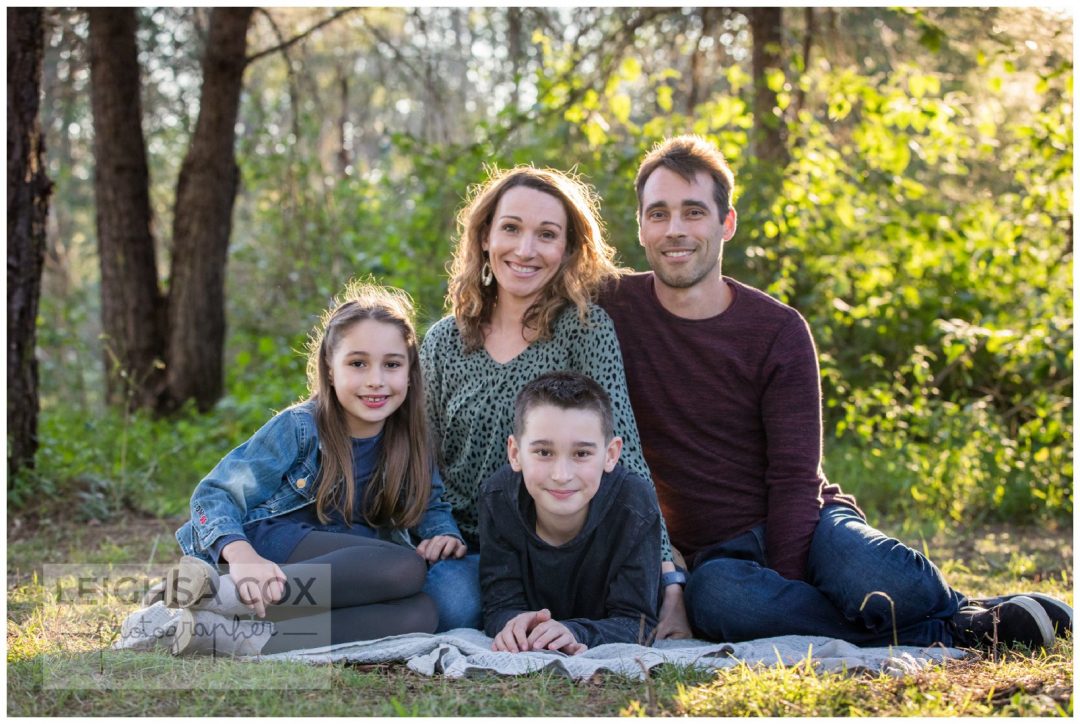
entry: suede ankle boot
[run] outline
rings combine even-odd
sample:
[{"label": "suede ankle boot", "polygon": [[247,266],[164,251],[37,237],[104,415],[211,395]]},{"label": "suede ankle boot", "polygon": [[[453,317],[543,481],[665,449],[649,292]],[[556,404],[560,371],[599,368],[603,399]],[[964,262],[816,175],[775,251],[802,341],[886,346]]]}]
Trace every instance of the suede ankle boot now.
[{"label": "suede ankle boot", "polygon": [[274,632],[273,624],[269,621],[236,619],[205,610],[184,609],[180,613],[171,650],[174,655],[251,656],[259,655]]}]

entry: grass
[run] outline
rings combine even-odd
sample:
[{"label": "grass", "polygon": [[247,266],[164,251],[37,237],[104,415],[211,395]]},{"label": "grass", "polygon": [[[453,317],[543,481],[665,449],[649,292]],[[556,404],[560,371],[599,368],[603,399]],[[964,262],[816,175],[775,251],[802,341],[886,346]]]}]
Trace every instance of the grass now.
[{"label": "grass", "polygon": [[[1072,639],[1061,641],[1049,652],[1014,652],[950,662],[901,679],[866,673],[825,673],[805,662],[794,667],[735,667],[715,673],[675,667],[655,668],[644,682],[608,674],[577,683],[551,672],[511,678],[491,677],[456,681],[418,676],[402,666],[316,666],[279,662],[254,665],[224,660],[174,658],[166,654],[108,651],[122,618],[134,606],[117,600],[75,607],[59,602],[43,584],[43,565],[60,563],[135,564],[149,575],[157,575],[176,554],[172,533],[179,521],[132,517],[122,522],[80,526],[42,525],[23,519],[8,534],[8,714],[14,716],[94,715],[225,716],[623,716],[650,715],[699,716],[985,716],[990,715],[1071,716],[1073,708]],[[1042,531],[998,526],[971,531],[909,533],[904,540],[930,554],[957,588],[973,595],[1036,589],[1072,601],[1071,530]]]}]

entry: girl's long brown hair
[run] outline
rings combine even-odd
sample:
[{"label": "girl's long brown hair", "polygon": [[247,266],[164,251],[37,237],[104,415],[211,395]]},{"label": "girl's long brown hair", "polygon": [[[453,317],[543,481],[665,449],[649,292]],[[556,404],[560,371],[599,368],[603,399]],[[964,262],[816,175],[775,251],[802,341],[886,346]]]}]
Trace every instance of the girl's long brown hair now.
[{"label": "girl's long brown hair", "polygon": [[484,286],[480,278],[486,260],[482,245],[490,231],[495,210],[501,197],[511,188],[522,186],[549,194],[561,202],[568,217],[566,254],[560,268],[526,312],[523,319],[524,328],[536,330],[538,340],[550,339],[557,316],[568,302],[576,305],[579,317],[583,322],[587,319],[589,303],[595,299],[601,285],[606,280],[622,272],[613,262],[615,249],[604,241],[597,196],[591,188],[576,178],[553,169],[537,169],[530,166],[519,166],[505,171],[493,169],[486,183],[473,189],[467,203],[457,216],[458,239],[449,270],[450,275],[447,302],[456,319],[467,352],[478,351],[484,344],[484,325],[490,323],[497,296],[497,284]]},{"label": "girl's long brown hair", "polygon": [[320,442],[321,460],[316,493],[316,511],[320,521],[329,522],[329,511],[339,511],[349,525],[352,521],[356,485],[353,468],[352,445],[344,410],[338,400],[330,380],[330,361],[343,336],[357,323],[370,319],[397,327],[403,336],[408,352],[408,388],[404,403],[385,420],[380,457],[374,473],[366,486],[362,507],[365,522],[375,527],[407,528],[416,525],[425,513],[431,489],[432,454],[425,414],[424,393],[418,355],[417,337],[413,324],[414,310],[410,298],[403,291],[351,280],[332,308],[324,313],[320,324],[309,340],[307,369],[309,397],[315,404],[315,419]]}]

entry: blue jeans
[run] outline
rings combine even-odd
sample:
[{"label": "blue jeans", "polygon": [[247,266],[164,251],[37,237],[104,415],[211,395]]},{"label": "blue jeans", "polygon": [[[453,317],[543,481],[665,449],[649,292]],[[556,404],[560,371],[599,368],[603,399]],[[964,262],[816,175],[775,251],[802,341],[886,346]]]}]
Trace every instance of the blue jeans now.
[{"label": "blue jeans", "polygon": [[439,621],[436,633],[458,628],[482,629],[482,598],[479,577],[479,553],[471,553],[460,559],[445,559],[434,564],[428,571],[423,589],[435,602],[438,612]]},{"label": "blue jeans", "polygon": [[[807,567],[807,581],[790,581],[767,567],[763,524],[717,547],[691,574],[685,592],[690,623],[697,637],[728,643],[789,634],[825,636],[864,646],[886,646],[894,642],[894,616],[896,639],[900,645],[926,646],[938,642],[950,647],[954,641],[947,623],[966,599],[947,585],[939,569],[921,554],[869,526],[857,512],[841,505],[824,508],[812,540]],[[885,592],[892,601],[877,593]]]}]

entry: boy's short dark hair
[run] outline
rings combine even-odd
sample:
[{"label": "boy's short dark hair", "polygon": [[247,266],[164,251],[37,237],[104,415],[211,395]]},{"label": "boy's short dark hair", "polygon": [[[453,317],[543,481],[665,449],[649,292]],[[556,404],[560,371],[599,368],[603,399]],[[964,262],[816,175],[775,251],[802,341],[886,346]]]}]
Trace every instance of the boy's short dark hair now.
[{"label": "boy's short dark hair", "polygon": [[514,408],[513,431],[515,437],[520,438],[524,431],[526,414],[533,408],[543,405],[551,405],[563,410],[578,409],[595,411],[599,416],[605,441],[611,440],[614,434],[614,426],[611,400],[607,392],[596,382],[588,376],[573,371],[557,371],[543,374],[526,384],[519,393],[516,399]]}]

